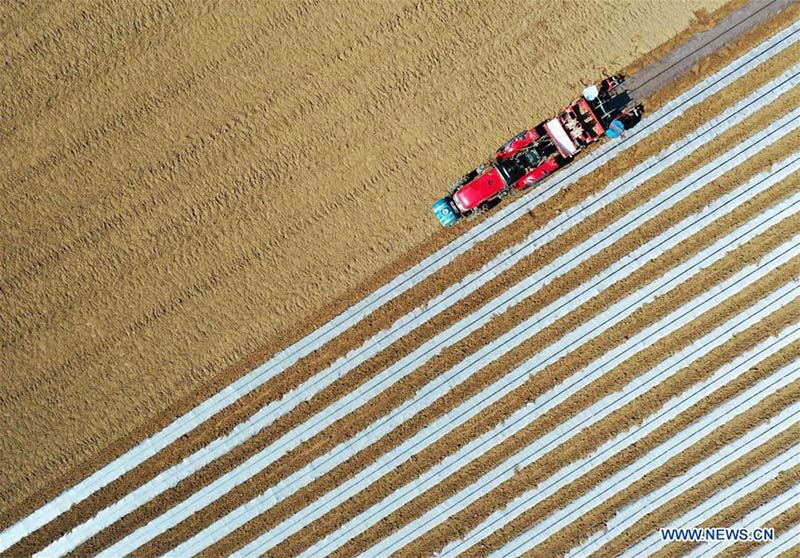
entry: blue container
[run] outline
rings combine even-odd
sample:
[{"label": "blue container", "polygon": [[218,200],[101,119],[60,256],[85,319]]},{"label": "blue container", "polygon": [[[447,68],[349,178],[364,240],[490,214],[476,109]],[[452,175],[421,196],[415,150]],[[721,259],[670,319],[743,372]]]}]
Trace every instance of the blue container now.
[{"label": "blue container", "polygon": [[433,204],[432,208],[442,226],[448,227],[455,223],[459,218],[446,198],[439,200]]},{"label": "blue container", "polygon": [[605,133],[609,138],[617,138],[621,136],[624,132],[625,128],[623,124],[620,120],[615,119],[610,123],[608,128]]}]

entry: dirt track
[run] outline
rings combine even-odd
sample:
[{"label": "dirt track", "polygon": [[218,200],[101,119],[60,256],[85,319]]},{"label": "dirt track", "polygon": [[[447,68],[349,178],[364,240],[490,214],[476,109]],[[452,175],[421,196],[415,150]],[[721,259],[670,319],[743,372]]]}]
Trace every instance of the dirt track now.
[{"label": "dirt track", "polygon": [[[299,202],[285,191],[277,194],[287,206],[265,206],[263,187],[270,181],[280,181],[281,173],[296,168],[311,178],[314,170],[302,167],[308,153],[331,157],[323,146],[300,146],[296,153],[267,170],[251,167],[249,171],[240,159],[225,153],[226,146],[242,147],[249,160],[274,160],[282,151],[270,143],[266,148],[254,139],[276,141],[275,130],[260,123],[253,115],[274,114],[278,118],[293,114],[291,108],[254,101],[245,114],[213,113],[215,121],[233,120],[202,138],[190,134],[186,149],[173,154],[172,162],[163,162],[137,175],[147,187],[134,189],[133,169],[110,162],[113,168],[104,169],[105,159],[114,142],[123,141],[132,154],[142,152],[144,140],[128,130],[128,120],[92,120],[96,115],[77,116],[60,132],[66,138],[86,125],[115,137],[113,142],[91,131],[76,145],[11,168],[9,183],[31,184],[29,191],[10,189],[13,203],[8,205],[19,211],[15,224],[8,229],[11,238],[16,238],[3,267],[10,270],[3,284],[4,305],[14,301],[13,292],[43,292],[42,299],[19,300],[19,305],[8,305],[8,360],[9,369],[35,375],[36,360],[23,372],[20,364],[30,351],[45,351],[61,364],[38,371],[38,383],[2,379],[2,401],[8,415],[24,417],[42,396],[50,401],[67,401],[60,413],[72,413],[80,424],[80,409],[92,409],[93,398],[106,397],[105,416],[95,416],[92,424],[99,429],[85,432],[86,441],[110,440],[137,427],[135,421],[110,426],[123,415],[114,414],[114,398],[121,396],[127,366],[165,358],[173,365],[174,374],[157,381],[139,380],[136,392],[123,394],[130,401],[125,413],[134,413],[136,405],[154,405],[153,396],[163,397],[157,404],[163,408],[191,391],[191,381],[176,389],[182,367],[197,360],[183,348],[176,356],[142,351],[148,345],[186,347],[186,339],[170,335],[166,344],[158,332],[168,332],[178,324],[195,323],[190,317],[192,311],[214,316],[214,323],[197,323],[203,331],[192,333],[192,346],[200,346],[208,363],[205,369],[184,369],[197,382],[251,348],[266,327],[275,331],[294,320],[300,320],[307,308],[296,308],[290,317],[283,306],[286,324],[262,321],[269,314],[265,309],[281,304],[281,296],[296,296],[290,289],[276,293],[280,277],[268,273],[298,274],[298,269],[317,288],[335,280],[330,271],[326,279],[312,279],[321,260],[317,254],[292,259],[300,268],[276,267],[264,248],[272,241],[313,243],[316,241],[305,231],[301,240],[292,231],[296,223],[266,222],[260,214],[300,215],[336,192],[327,191]],[[341,338],[301,362],[14,547],[12,555],[27,555],[89,519],[100,510],[276,400],[391,321],[477,268],[500,251],[513,245],[560,213],[596,192],[632,165],[657,152],[796,63],[798,46],[789,49],[676,121],[656,137],[642,143],[539,207],[536,214],[493,237],[452,268],[438,274],[382,309]],[[698,168],[703,164],[797,106],[797,87],[740,124],[736,129],[721,134],[693,156],[685,159],[532,254],[469,297],[355,369],[238,448],[207,466],[76,548],[75,555],[92,555],[116,542],[248,459],[303,421],[309,419],[422,344],[439,332]],[[716,239],[797,191],[796,175],[772,187],[702,232],[618,283],[531,339],[530,343],[495,361],[412,420],[404,423],[379,443],[356,454],[346,462],[209,548],[212,554],[228,554],[301,509],[317,495],[327,492],[546,345],[557,343],[560,338],[625,295],[654,279]],[[304,530],[272,549],[271,556],[294,556],[529,401],[670,311],[707,290],[800,230],[796,219],[786,220],[702,272],[686,286],[646,308],[536,376],[536,382],[479,415],[317,522],[314,530]],[[314,436],[224,497],[151,541],[135,553],[142,556],[158,556],[316,458],[410,398],[427,382],[478,348],[472,343],[454,344],[363,408]],[[734,174],[723,176],[551,284],[527,301],[496,317],[476,335],[486,344],[670,226],[704,207],[774,161],[796,151],[800,137],[795,131],[744,164]],[[377,23],[388,15],[378,9],[373,16],[378,30],[349,45],[329,44],[337,60],[354,61],[376,37],[411,42],[423,50],[430,49],[417,71],[404,75],[404,63],[410,67],[416,58],[396,60],[391,71],[403,98],[395,103],[387,96],[394,89],[389,84],[364,106],[377,106],[386,97],[397,110],[409,110],[425,86],[435,91],[444,85],[438,81],[454,72],[461,60],[441,48],[450,35],[461,38],[447,25],[451,12],[430,18],[429,7],[414,7],[384,26]],[[471,478],[535,440],[606,393],[612,393],[637,372],[624,367],[603,377],[602,382],[484,456],[483,459],[353,539],[341,554],[355,555],[456,490],[465,487]],[[433,530],[402,550],[398,555],[415,556],[439,549],[517,493],[538,482],[530,471],[549,470],[589,452],[600,443],[594,431],[588,431],[574,445],[547,458],[553,461],[521,471],[513,486],[501,490],[498,499],[492,492],[453,521]],[[707,330],[797,276],[797,258],[680,332],[676,332],[633,364],[635,369],[650,367]],[[337,81],[337,61],[320,75],[328,75],[347,92],[333,99],[313,97],[308,105],[300,105],[281,131],[299,131],[307,118],[335,135],[343,133],[335,111],[366,102],[358,95],[358,71],[367,72],[366,60],[344,82]],[[34,470],[16,467],[14,455],[26,455],[20,446],[7,453],[8,469],[18,481],[35,476],[37,482],[8,485],[2,496],[11,504],[2,510],[4,525],[29,513],[59,491],[64,480],[45,491],[38,491],[44,480],[58,477],[61,470],[53,471],[50,477]],[[389,197],[403,192],[384,188],[385,181],[402,178],[407,151],[399,156],[397,170],[360,184],[358,193],[342,198],[336,212],[326,214],[333,221],[368,204],[384,205]],[[776,313],[708,362],[707,373],[786,324],[796,323],[796,304]],[[30,76],[31,84],[59,77],[90,87],[112,86],[113,66],[63,68]],[[372,115],[364,121],[360,112],[353,125],[361,128],[348,137],[354,157],[363,150],[374,155],[368,145],[370,134],[380,136],[393,124],[392,115]],[[79,184],[72,184],[53,198],[53,206],[39,206],[48,181],[73,181],[84,175],[88,184],[105,182],[118,185],[121,201],[101,189],[94,199],[86,198]],[[368,262],[343,258],[363,240],[355,230],[338,256],[356,283],[400,246],[387,246],[384,254],[370,253]],[[150,308],[131,322],[114,323],[120,308],[145,299],[141,291],[151,292],[152,269],[166,272],[170,280],[158,282],[161,287]],[[129,23],[137,32],[113,34],[114,40],[141,40],[139,33],[161,34],[164,20],[196,6],[174,6],[175,11]],[[43,119],[58,112],[58,104],[32,93],[29,106],[13,107],[14,116]],[[369,171],[377,170],[369,157],[332,162],[325,177],[332,185],[344,182],[346,175],[361,165]],[[85,329],[63,329],[68,320],[92,320],[103,332],[92,347],[64,342],[71,335],[84,336]],[[649,409],[647,402],[632,407],[623,420],[615,415],[600,423],[597,431],[609,436],[613,429],[636,423]],[[32,226],[35,218],[58,223],[41,233],[48,246],[18,249],[25,228]],[[765,409],[774,414],[791,402],[794,391],[781,392],[781,403],[757,407],[742,421],[744,432],[764,416]],[[60,33],[79,33],[87,24],[102,29],[116,20],[107,13],[76,19]],[[441,26],[436,45],[429,45],[403,22],[425,18],[431,26]],[[690,370],[663,387],[663,399],[684,390],[704,377]],[[41,437],[63,436],[64,446],[46,445],[37,451],[43,456],[56,456],[72,442],[63,434],[74,430],[67,422]],[[202,79],[216,79],[220,69],[212,63],[196,82],[186,81],[185,95],[196,95],[200,87],[212,87]],[[571,527],[572,538],[553,539],[545,549],[554,553],[569,550],[569,543],[586,530],[586,522]],[[144,105],[152,108],[153,114],[189,108],[164,95],[162,108],[158,96]],[[448,164],[418,145],[424,151],[414,160],[426,161],[426,172]],[[274,87],[273,98],[279,100],[280,79],[261,83],[255,77],[248,95],[258,99],[257,85]],[[413,227],[394,216],[378,215],[408,233],[405,239],[417,243]],[[276,18],[271,29],[309,24],[305,18]],[[97,375],[107,366],[111,372],[94,393],[86,393],[86,382],[98,382]],[[246,67],[258,56],[240,46],[232,52],[242,53],[236,64]],[[34,141],[36,126],[22,127],[8,135]],[[87,462],[90,472],[121,450],[114,449]],[[490,14],[458,14],[468,20],[488,20],[489,25],[500,25]],[[99,293],[120,288],[96,307],[83,301],[83,297],[100,300]],[[498,532],[498,546],[520,531],[511,526]],[[153,134],[155,150],[170,145],[170,136]],[[218,195],[201,192],[195,184],[210,180]],[[265,287],[254,282],[243,284],[265,272],[273,281]],[[22,61],[40,51],[9,52],[12,60]],[[593,512],[600,518],[618,508],[623,500]],[[461,116],[472,126],[485,115],[466,112]],[[318,289],[304,300],[309,309],[320,302]],[[147,67],[147,61],[131,61],[131,76]],[[64,469],[79,459],[79,453],[70,453],[69,458],[60,458]],[[186,288],[187,268],[199,279],[196,286]],[[224,188],[225,176],[243,176],[232,188]],[[141,126],[150,125],[153,133],[158,119],[144,114]],[[73,91],[58,91],[52,98],[66,103]],[[202,13],[221,25],[229,14]],[[114,340],[104,336],[108,331],[120,332],[131,340]],[[36,44],[61,44],[45,32]],[[129,241],[132,232],[141,232],[146,239],[140,245]],[[485,555],[491,542],[487,538],[472,554]],[[60,210],[59,207],[72,207],[82,216],[79,220]],[[453,121],[442,124],[444,131],[435,136],[443,139],[453,128]],[[332,293],[344,292],[352,283],[339,281]],[[699,445],[694,454],[698,460],[712,450]],[[209,60],[218,52],[215,40],[209,39]],[[249,37],[242,44],[258,44],[267,35]],[[39,138],[40,148],[46,151],[54,138]],[[226,211],[245,214],[232,222],[225,219]],[[492,44],[475,45],[479,53],[491,53]],[[245,331],[232,326],[242,320],[252,319]],[[798,356],[787,348],[782,354],[789,363]],[[195,32],[202,30],[202,17],[191,20]],[[340,239],[341,233],[331,233],[323,219],[318,223],[328,234]],[[33,429],[50,425],[42,414]],[[208,96],[222,108],[226,97]],[[233,305],[241,300],[253,300],[249,308]],[[89,165],[86,172],[70,161],[77,160]],[[74,369],[70,363],[87,362],[86,369]],[[219,314],[209,308],[220,303],[226,310]],[[82,249],[92,247],[88,260],[80,256]],[[206,342],[223,331],[228,338]],[[166,188],[155,197],[153,195],[162,180]],[[137,355],[123,349],[127,347],[142,347]],[[614,545],[604,548],[605,556],[617,551]],[[509,107],[488,107],[486,112],[508,110]],[[634,490],[624,495],[634,501],[639,493]],[[52,352],[46,343],[64,344]],[[93,47],[102,51],[105,43],[100,39]],[[421,193],[414,201],[428,206]],[[111,275],[97,272],[115,266]],[[74,265],[76,276],[70,277],[68,269]],[[335,268],[336,255],[326,262]],[[634,540],[637,534],[631,530],[626,536]],[[289,75],[287,84],[302,73]],[[144,427],[151,432],[156,430],[156,424]],[[29,339],[41,339],[35,348]],[[599,481],[595,475],[586,488]],[[236,76],[233,66],[224,71]],[[436,102],[425,102],[436,111]],[[670,436],[668,427],[659,436]],[[73,290],[70,280],[79,278]],[[172,213],[186,210],[185,216]],[[417,218],[414,227],[423,226]]]}]

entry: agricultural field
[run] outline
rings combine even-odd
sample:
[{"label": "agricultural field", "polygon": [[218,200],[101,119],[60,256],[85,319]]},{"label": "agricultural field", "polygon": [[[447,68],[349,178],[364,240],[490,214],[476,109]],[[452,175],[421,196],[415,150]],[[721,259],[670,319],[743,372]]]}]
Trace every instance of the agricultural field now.
[{"label": "agricultural field", "polygon": [[[604,73],[643,71],[660,57],[747,3],[705,0],[510,3],[418,2],[110,2],[83,0],[72,2],[16,2],[0,6],[1,75],[0,150],[3,154],[0,304],[3,349],[0,364],[0,556],[246,556],[250,557],[591,556],[800,556],[800,5],[793,3],[645,98],[646,117],[620,140],[603,142],[532,190],[474,221],[441,230],[429,208],[451,182],[512,134],[553,113]],[[668,542],[659,538],[659,527],[773,527],[774,541]]]}]

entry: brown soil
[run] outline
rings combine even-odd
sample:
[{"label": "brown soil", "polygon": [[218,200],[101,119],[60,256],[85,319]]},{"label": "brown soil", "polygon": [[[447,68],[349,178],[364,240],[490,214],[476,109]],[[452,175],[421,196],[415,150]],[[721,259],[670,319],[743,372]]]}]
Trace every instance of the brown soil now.
[{"label": "brown soil", "polygon": [[[185,398],[169,411],[162,414],[146,426],[110,447],[95,458],[86,462],[59,483],[52,483],[49,489],[36,495],[22,505],[6,511],[1,522],[5,524],[17,519],[59,492],[65,486],[73,483],[123,451],[126,447],[162,426],[183,409],[187,408],[218,388],[223,383],[256,365],[268,355],[272,349],[266,347],[260,352],[252,355],[195,396]],[[341,347],[355,346],[362,340],[405,310],[414,306],[442,289],[445,281],[440,277],[434,279],[412,293],[397,305],[390,305],[372,321],[351,334],[350,332],[329,351],[322,351],[309,360],[303,374],[308,374],[321,368],[321,364],[341,354]],[[228,414],[220,421],[210,421],[212,425],[203,425],[200,436],[188,438],[195,442],[184,448],[179,447],[168,459],[172,460],[176,456],[183,455],[229,428],[246,413],[237,411]],[[274,398],[303,379],[305,375],[290,375],[288,380],[281,380],[261,391],[247,407],[254,408],[266,401]],[[508,245],[517,235],[506,235],[502,242],[492,241],[486,243],[487,249],[472,255],[478,264],[484,262],[499,249]],[[581,199],[572,192],[589,193],[581,188],[572,187],[571,191],[560,197],[552,207],[556,211]],[[149,477],[148,471],[157,471],[161,461],[134,473],[138,483]],[[410,264],[405,263],[397,268],[391,266],[384,276],[388,277]],[[19,493],[19,486],[4,492],[5,500],[11,501],[12,494]],[[712,114],[715,108],[706,106],[703,111],[694,111],[706,115]],[[461,276],[478,265],[465,266],[466,262],[461,262],[464,270]],[[421,247],[415,257],[433,250]],[[733,55],[744,49],[738,46],[726,54]],[[613,165],[619,169],[624,169],[625,160]],[[531,226],[541,223],[542,219],[534,219]],[[442,239],[441,235],[436,237],[435,245]],[[659,144],[653,142],[652,149],[658,148]],[[173,389],[169,391],[170,397],[177,392]],[[762,72],[756,72],[760,77],[764,77]],[[720,98],[724,99],[728,95],[722,94]],[[648,150],[637,151],[637,155]],[[403,261],[411,261],[405,257]]]},{"label": "brown soil", "polygon": [[[153,501],[80,548],[79,554],[89,554],[106,546],[146,520],[163,511],[243,460],[277,437],[282,431],[275,432],[271,430],[180,484],[176,489]],[[702,193],[671,209],[664,217],[650,223],[635,235],[630,235],[612,250],[608,250],[571,274],[566,280],[553,285],[545,298],[538,301],[526,315],[568,289],[573,288],[605,267],[607,262],[617,259],[638,245],[657,234],[674,222],[704,206],[708,202],[737,184],[734,176],[703,189]],[[559,243],[539,252],[497,282],[490,285],[495,292],[503,290],[590,234],[605,227],[611,220],[629,211],[668,185],[669,181],[661,177],[619,203],[611,205],[608,211],[582,225],[576,238],[562,239]],[[165,466],[177,461],[183,451],[151,461],[148,469],[153,473],[146,476],[128,475],[104,491],[75,508],[17,548],[21,554],[39,548],[77,523],[87,519],[100,507],[119,497]],[[674,180],[700,165],[706,158],[738,143],[753,125],[746,123],[736,133],[722,136],[694,158],[675,167],[668,178]],[[468,384],[468,389],[433,409],[420,422],[399,431],[396,444],[434,418],[476,391],[496,375],[504,372],[504,367],[496,367],[490,375]],[[737,219],[748,218],[793,190],[784,183],[783,188],[772,189],[769,196],[762,196],[744,213],[733,215],[720,228],[706,234],[703,238],[709,241],[733,226]],[[797,142],[796,133],[738,169],[737,176],[746,176],[760,168]],[[772,119],[794,102],[791,95],[752,117],[751,122],[761,122]],[[293,460],[293,467],[297,467],[330,445],[317,448],[312,441],[310,445],[314,453],[300,461]],[[217,512],[215,508],[195,518],[195,522],[204,521],[214,517]],[[242,419],[243,413],[239,410],[223,418],[231,419],[231,426]],[[249,495],[263,491],[263,486],[253,480],[252,488],[244,493]],[[186,447],[193,448],[205,443],[203,436]],[[460,359],[467,346],[454,352],[452,359]],[[401,401],[393,396],[386,396],[392,406]],[[370,372],[371,368],[364,367],[355,378]],[[345,434],[354,430],[345,428],[338,431]],[[495,323],[493,337],[500,333]],[[230,501],[226,499],[225,509],[229,509]],[[778,59],[777,66],[782,67],[784,62]],[[413,381],[410,386],[419,385],[419,381]],[[306,415],[307,410],[303,408],[301,416]],[[353,381],[349,387],[343,393],[353,388]],[[658,271],[660,264],[651,268]],[[375,371],[386,365],[386,360]],[[380,453],[387,449],[384,444]],[[410,388],[404,387],[398,393]],[[522,318],[516,317],[514,323]],[[297,422],[293,420],[286,425]]]},{"label": "brown soil", "polygon": [[[173,448],[135,470],[63,516],[36,539],[46,541],[51,535],[61,532],[85,518],[102,502],[126,492],[231,428],[265,403],[275,399],[353,346],[348,338],[332,344],[328,348],[303,361],[283,375],[221,415],[199,427],[193,434],[179,441]],[[604,182],[622,173],[636,159],[624,156],[614,161],[597,174],[580,181],[552,202],[537,209],[536,216],[519,231],[505,235],[503,241],[484,247],[478,261],[483,262],[557,215],[561,208],[575,204],[603,186]],[[796,53],[793,49],[744,79],[736,88],[728,88],[719,93],[710,104],[692,111],[662,132],[670,140],[677,139],[706,119],[716,114],[746,91],[759,86],[782,71],[793,62]],[[437,327],[444,327],[483,303],[496,293],[498,284],[510,285],[534,269],[535,258],[528,260],[528,264],[470,296],[465,302],[435,320],[431,326],[416,331],[414,335],[381,354],[368,365],[361,367],[362,371],[375,370],[372,362],[386,365],[430,337]],[[377,315],[365,329],[370,333],[391,323],[391,319],[400,312],[413,308],[420,299],[427,299],[461,276],[460,268],[469,268],[462,261],[460,266],[437,275]],[[657,153],[663,144],[659,141],[651,141],[639,150],[638,156]],[[538,258],[551,258],[569,248],[561,244],[552,246],[549,255],[540,251]],[[291,416],[291,423],[320,406],[312,404]],[[589,227],[584,227],[585,235],[598,230],[608,223],[603,219]],[[348,376],[348,381],[339,383],[336,392],[343,393],[354,387]],[[19,515],[36,503],[30,502],[19,511]],[[273,431],[268,438],[273,439],[277,436]],[[132,525],[136,521],[135,517],[128,520]],[[326,400],[330,398],[331,389],[326,394]],[[362,340],[360,331],[357,340]],[[362,376],[353,374],[354,379]]]},{"label": "brown soil", "polygon": [[[0,526],[15,521],[294,339],[462,231],[428,231],[425,190],[406,202],[404,171],[412,161],[435,200],[442,170],[455,176],[458,164],[512,132],[492,128],[513,113],[521,127],[530,123],[531,98],[501,100],[479,86],[472,60],[489,59],[498,45],[454,30],[451,19],[478,23],[490,31],[507,21],[480,6],[393,3],[371,7],[358,24],[335,17],[337,5],[242,6],[229,10],[187,2],[142,6],[120,16],[121,8],[85,1],[48,18],[48,26],[29,25],[24,7],[0,7],[0,36],[13,27],[15,40],[4,54],[16,70],[0,87],[22,91],[27,102],[0,107],[0,152],[24,143],[32,148],[13,162],[0,185],[8,200],[0,290],[3,350],[0,395],[9,436],[0,442],[0,470],[13,479],[0,490]],[[593,192],[643,158],[654,153],[798,60],[796,46],[544,205],[401,297],[155,457],[14,547],[8,555],[28,555],[251,415],[371,336]],[[75,550],[75,556],[92,555],[199,489],[465,315],[743,137],[798,103],[796,90],[676,167],[570,232],[347,376],[243,446],[189,478]],[[194,517],[136,551],[146,557],[164,551],[400,404],[433,375],[479,347],[459,344],[379,398],[365,415],[346,418]],[[359,470],[525,358],[528,348],[494,364],[413,420],[208,550],[212,555],[228,553]],[[722,178],[483,329],[484,341],[490,340],[666,228],[737,184],[730,176]],[[401,476],[377,484],[277,549],[276,557],[294,555],[396,486],[405,482],[520,406],[540,387],[528,387],[488,413],[463,436],[450,436]],[[739,223],[797,190],[786,180],[664,259],[580,309],[536,340],[548,344],[641,283],[656,276]],[[642,313],[546,377],[553,384],[591,355],[608,349],[658,316]],[[324,47],[302,55],[277,76],[257,71],[287,64],[284,50],[268,44],[315,27]],[[407,557],[441,547],[451,531],[471,524],[458,519],[402,551]],[[746,177],[796,147],[800,134],[794,134],[738,170]],[[450,83],[462,84],[460,107],[482,107],[437,117],[446,104],[427,95],[451,92]],[[678,90],[745,49],[743,39],[670,89]],[[553,111],[580,86],[571,84],[534,102]],[[629,20],[664,8],[656,3],[636,3],[630,13],[608,16]],[[712,281],[744,264],[744,259],[702,272]],[[770,318],[772,329],[798,318],[788,308]],[[676,335],[650,358],[661,358],[689,337]],[[342,229],[347,218],[368,212],[362,230]],[[266,188],[291,176],[302,192]],[[777,241],[773,233],[748,249],[747,258]],[[360,180],[341,194],[332,187],[356,172]],[[764,336],[765,324],[735,346],[740,350]],[[790,21],[782,19],[751,34],[754,38]],[[184,41],[202,36],[194,51],[181,52]],[[622,377],[584,395],[591,401]],[[81,94],[101,98],[98,106],[81,104]],[[168,29],[179,20],[185,36],[173,37]],[[530,46],[514,39],[512,58]],[[42,410],[41,402],[60,403],[56,412]],[[710,25],[703,13],[690,29]],[[79,52],[80,62],[62,64],[62,59]],[[487,131],[460,138],[465,127]],[[399,42],[408,49],[388,62]],[[216,372],[248,353],[222,375]],[[496,504],[483,503],[476,518]],[[685,299],[681,293],[659,310]],[[275,264],[284,254],[294,265]],[[320,157],[324,171],[308,164]],[[784,222],[782,234],[797,229]]]},{"label": "brown soil", "polygon": [[[800,464],[782,472],[763,486],[741,498],[706,521],[696,527],[726,527],[732,525],[763,504],[783,494],[790,488],[800,483]],[[655,555],[659,558],[679,558],[690,555],[691,551],[700,544],[688,543],[671,543],[663,548]]]},{"label": "brown soil", "polygon": [[784,552],[782,552],[778,558],[795,558],[796,556],[800,556],[800,542],[795,545],[790,547]]},{"label": "brown soil", "polygon": [[[195,532],[235,506],[261,492],[268,486],[330,449],[413,395],[419,387],[456,363],[475,348],[474,341],[460,343],[443,352],[400,383],[386,390],[377,400],[325,430],[305,444],[233,491],[230,496],[197,513],[183,524],[138,551],[144,556],[175,546],[187,534]],[[609,261],[615,261],[684,216],[698,210],[726,190],[717,185],[705,189],[705,195],[686,204],[680,204],[646,228],[628,236],[624,241],[594,258],[587,264],[550,285],[540,294],[478,331],[475,337],[487,342],[606,267]],[[546,335],[537,336],[526,348],[498,361],[497,365],[489,367],[451,397],[429,409],[422,421],[399,430],[392,445],[400,442],[426,424],[476,392],[525,358],[532,349],[556,340],[562,335],[636,287],[661,274],[667,269],[662,259],[650,265],[650,273],[640,275],[633,281],[592,305],[590,311],[561,320],[562,326],[551,328]],[[681,176],[700,165],[707,153],[719,152],[741,141],[751,127],[773,119],[797,101],[792,94],[757,114],[734,135],[723,135],[696,158],[675,167],[673,171],[649,182],[643,187],[577,227],[575,236],[582,241],[585,229],[592,232],[601,229],[614,219],[636,207]],[[130,516],[118,530],[110,530],[102,539],[108,542],[127,532],[134,526],[159,513],[196,490],[199,484],[206,484],[274,439],[276,425],[263,435],[259,436],[181,485],[178,489],[167,493]],[[545,251],[532,255],[515,273],[521,278],[553,258]],[[748,168],[757,169],[800,140],[800,133],[786,139],[788,143],[776,148]],[[577,242],[571,235],[565,235],[554,248],[559,254],[562,246],[570,246]],[[363,378],[374,372],[372,367],[356,371],[356,378]],[[381,444],[378,452],[373,451],[373,458],[387,450],[386,444]],[[495,288],[502,292],[509,284],[501,280]],[[737,185],[737,177],[730,177],[727,188]],[[81,549],[88,553],[96,551],[96,547],[91,546]],[[297,423],[297,419],[287,422],[287,428]],[[715,235],[710,234],[705,237],[710,241]],[[676,252],[683,258],[686,252]],[[482,424],[489,426],[489,421],[483,420]]]},{"label": "brown soil", "polygon": [[[2,330],[4,339],[0,392],[24,393],[24,410],[3,415],[0,469],[7,481],[6,506],[16,504],[193,391],[224,368],[270,339],[278,344],[318,308],[438,231],[427,207],[447,182],[511,131],[557,109],[583,81],[594,80],[604,67],[619,68],[687,28],[700,4],[713,9],[722,1],[640,2],[543,6],[533,13],[519,2],[498,7],[456,2],[432,5],[401,2],[371,4],[356,18],[342,18],[340,4],[312,2],[290,5],[243,2],[230,8],[177,0],[129,5],[89,0],[46,11],[4,10],[4,28],[0,151],[11,164],[3,172]],[[581,14],[583,42],[530,55],[536,35],[563,35],[545,14],[563,10]],[[535,95],[518,95],[541,75],[566,75]],[[486,87],[479,77],[489,65],[505,88]],[[635,37],[621,37],[617,28],[638,28]],[[525,57],[529,64],[502,64]],[[319,48],[306,48],[309,35]]]},{"label": "brown soil", "polygon": [[[687,509],[691,509],[694,503],[705,501],[718,491],[732,484],[769,460],[778,456],[800,441],[800,424],[797,428],[788,430],[785,435],[779,436],[748,453],[666,503],[626,530],[624,534],[605,545],[596,553],[600,557],[612,557],[619,556],[629,547],[656,531],[661,526],[668,524],[682,515]],[[761,493],[761,505],[777,494],[767,491]],[[788,478],[784,478],[783,492],[786,491]]]}]

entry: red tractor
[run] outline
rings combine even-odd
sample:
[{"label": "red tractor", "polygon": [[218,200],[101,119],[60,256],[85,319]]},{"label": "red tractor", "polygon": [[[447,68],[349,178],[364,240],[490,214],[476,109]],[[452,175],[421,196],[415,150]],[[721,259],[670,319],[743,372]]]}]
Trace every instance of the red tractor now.
[{"label": "red tractor", "polygon": [[557,116],[515,136],[497,150],[492,160],[485,162],[453,183],[447,196],[434,204],[433,209],[442,225],[450,226],[462,218],[475,216],[495,206],[512,191],[523,191],[571,161],[581,150],[605,136],[617,137],[641,119],[644,107],[634,104],[626,91],[619,87],[624,80],[622,75],[605,78],[599,85],[586,88],[580,98],[568,106]]}]

